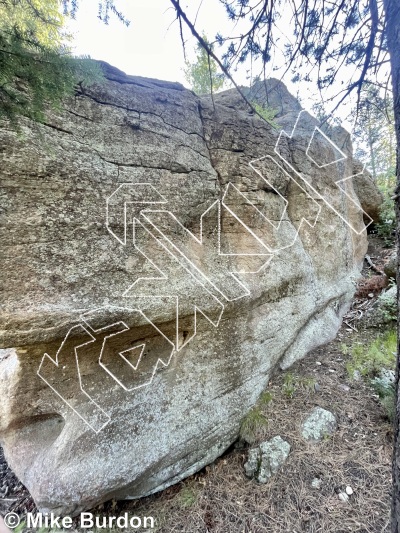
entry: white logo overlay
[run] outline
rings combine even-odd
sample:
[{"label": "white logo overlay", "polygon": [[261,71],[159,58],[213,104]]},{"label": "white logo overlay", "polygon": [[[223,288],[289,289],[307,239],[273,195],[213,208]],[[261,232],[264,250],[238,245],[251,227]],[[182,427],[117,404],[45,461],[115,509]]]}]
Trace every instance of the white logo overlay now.
[{"label": "white logo overlay", "polygon": [[[293,246],[304,224],[313,229],[319,220],[323,206],[329,209],[358,235],[373,221],[363,210],[351,186],[352,174],[336,182],[347,209],[339,209],[337,201],[333,206],[322,184],[300,172],[293,161],[289,160],[287,145],[306,133],[301,123],[306,115],[301,111],[290,134],[282,130],[278,137],[273,156],[268,155],[249,162],[249,173],[280,198],[282,207],[279,217],[272,219],[263,207],[251,201],[250,196],[232,183],[227,184],[220,200],[216,200],[201,214],[199,236],[195,235],[182,224],[163,194],[150,183],[121,183],[106,200],[106,226],[111,238],[141,257],[152,273],[139,277],[118,296],[127,302],[125,306],[96,309],[81,315],[79,322],[70,327],[54,358],[45,353],[36,374],[97,434],[109,424],[111,416],[82,380],[81,364],[82,354],[89,350],[95,354],[98,370],[111,378],[116,387],[130,393],[151,384],[158,369],[168,367],[173,357],[196,337],[200,315],[217,329],[228,303],[237,301],[251,294],[242,274],[258,276],[266,269],[276,254]],[[313,177],[335,165],[342,164],[348,157],[316,126],[309,139],[305,154]],[[294,226],[287,216],[288,201],[276,187],[270,176],[277,176],[299,188],[312,209]],[[245,249],[232,251],[226,243],[228,238],[223,229],[223,217],[230,217],[245,235]],[[172,334],[161,330],[151,316],[168,303],[172,304],[175,328]],[[72,398],[64,393],[58,371],[62,369],[72,369],[79,384],[79,392]],[[96,327],[98,317],[107,313],[114,318],[101,327]],[[134,333],[139,326],[149,333],[143,341],[143,334]],[[189,314],[192,318],[188,327],[187,320]]]}]

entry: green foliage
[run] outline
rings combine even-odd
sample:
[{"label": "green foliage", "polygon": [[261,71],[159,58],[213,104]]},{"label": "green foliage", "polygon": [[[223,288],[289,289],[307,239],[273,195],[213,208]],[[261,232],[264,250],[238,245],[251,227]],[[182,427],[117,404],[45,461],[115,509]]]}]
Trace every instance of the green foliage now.
[{"label": "green foliage", "polygon": [[17,533],[22,533],[24,529],[26,526],[26,521],[22,521],[14,528],[14,532]]},{"label": "green foliage", "polygon": [[270,391],[266,391],[262,393],[257,403],[261,406],[266,406],[270,404],[273,399],[273,396],[271,392]]},{"label": "green foliage", "polygon": [[[199,95],[206,94],[210,94],[216,92],[222,88],[226,79],[223,74],[218,72],[218,66],[214,59],[208,55],[207,51],[198,42],[196,60],[192,63],[188,61],[186,63],[186,67],[184,71],[185,77],[194,92]],[[203,40],[210,44],[205,35],[203,35]]]},{"label": "green foliage", "polygon": [[249,444],[254,444],[257,440],[258,437],[268,425],[268,421],[267,419],[259,407],[255,406],[249,412],[243,419],[241,424],[240,431],[240,437]]},{"label": "green foliage", "polygon": [[358,342],[346,350],[351,356],[351,360],[346,364],[346,368],[351,378],[356,370],[363,376],[371,379],[377,376],[382,368],[390,369],[394,368],[396,359],[397,341],[397,336],[395,330],[390,330],[377,336],[370,344],[366,345]]},{"label": "green foliage", "polygon": [[192,507],[196,502],[198,498],[198,492],[192,487],[186,484],[180,491],[177,496],[177,499],[180,507],[184,509],[188,509]]},{"label": "green foliage", "polygon": [[[114,15],[118,20],[126,26],[130,26],[130,22],[121,11],[117,9],[114,0],[98,0],[98,18],[106,24],[108,24],[110,19],[110,15]],[[79,0],[61,0],[64,10],[64,14],[71,16],[74,19],[79,8]]]},{"label": "green foliage", "polygon": [[300,379],[300,384],[302,388],[311,393],[311,392],[315,392],[315,388],[317,383],[316,379],[313,377],[308,377],[306,376]]},{"label": "green foliage", "polygon": [[382,406],[383,407],[390,422],[393,422],[395,414],[395,388],[394,383],[386,379],[377,377],[370,381],[373,388],[378,395]]},{"label": "green foliage", "polygon": [[315,392],[316,381],[314,377],[306,376],[297,376],[290,372],[287,372],[285,376],[282,388],[284,393],[289,399],[293,398],[297,390],[302,389],[310,393]]},{"label": "green foliage", "polygon": [[58,0],[4,0],[0,5],[0,118],[8,118],[15,123],[18,116],[23,115],[38,121],[43,121],[46,107],[57,107],[66,96],[73,94],[77,83],[83,85],[101,81],[103,77],[99,65],[86,58],[73,58],[64,43],[65,37],[63,30],[64,19],[59,10]]},{"label": "green foliage", "polygon": [[375,225],[378,234],[384,241],[387,247],[393,246],[395,239],[396,223],[396,219],[394,201],[392,198],[394,194],[395,180],[394,174],[390,176],[378,178],[377,183],[379,188],[383,195],[384,200],[380,208],[380,220]]},{"label": "green foliage", "polygon": [[354,138],[356,142],[356,157],[361,160],[367,163],[375,180],[382,179],[386,181],[388,177],[393,176],[396,162],[396,146],[393,109],[393,101],[388,91],[383,91],[375,85],[367,83],[362,89],[358,109],[354,114],[356,119],[356,124],[354,130]]},{"label": "green foliage", "polygon": [[350,349],[349,346],[344,343],[341,343],[340,346],[341,351],[343,355],[348,355],[350,353]]},{"label": "green foliage", "polygon": [[279,126],[274,120],[277,114],[277,110],[269,107],[265,105],[261,105],[255,101],[250,102],[258,114],[262,116],[271,126],[277,129],[279,128]]},{"label": "green foliage", "polygon": [[[43,121],[46,107],[57,107],[66,96],[73,94],[77,83],[86,84],[101,80],[102,74],[99,67],[89,59],[77,59],[37,46],[35,50],[25,48],[23,41],[17,33],[9,33],[7,40],[0,33],[0,63],[2,67],[0,71],[0,116],[6,117],[14,121],[18,115],[23,115],[38,121]],[[11,55],[15,58],[12,62],[8,60]]]},{"label": "green foliage", "polygon": [[13,29],[19,35],[29,41],[40,43],[44,47],[55,49],[62,45],[64,35],[62,31],[65,20],[60,10],[60,6],[58,0],[4,0],[0,5],[0,30],[6,32]]},{"label": "green foliage", "polygon": [[296,390],[296,382],[295,377],[291,372],[287,372],[284,379],[283,386],[283,391],[286,396],[290,399],[292,399]]},{"label": "green foliage", "polygon": [[270,391],[266,390],[259,396],[257,403],[242,420],[240,431],[240,438],[250,444],[254,444],[263,433],[268,426],[268,421],[265,415],[263,414],[262,409],[268,406],[273,401],[273,396]]},{"label": "green foliage", "polygon": [[397,321],[397,298],[392,295],[387,291],[379,295],[380,310],[386,322]]},{"label": "green foliage", "polygon": [[379,336],[367,345],[360,343],[355,344],[350,347],[343,345],[342,352],[346,355],[351,354],[351,361],[345,365],[350,377],[354,377],[354,373],[357,371],[367,380],[377,394],[389,420],[392,421],[395,413],[395,392],[394,383],[386,377],[395,369],[397,345],[397,335],[395,330],[389,330]]},{"label": "green foliage", "polygon": [[377,233],[385,242],[388,246],[393,244],[396,224],[395,220],[394,203],[392,199],[395,185],[396,141],[394,123],[393,101],[389,92],[384,92],[374,84],[366,84],[362,91],[358,110],[354,114],[356,121],[354,136],[357,148],[355,154],[357,158],[366,163],[371,171],[372,175],[383,195],[384,201],[380,209],[380,219],[376,226]]}]

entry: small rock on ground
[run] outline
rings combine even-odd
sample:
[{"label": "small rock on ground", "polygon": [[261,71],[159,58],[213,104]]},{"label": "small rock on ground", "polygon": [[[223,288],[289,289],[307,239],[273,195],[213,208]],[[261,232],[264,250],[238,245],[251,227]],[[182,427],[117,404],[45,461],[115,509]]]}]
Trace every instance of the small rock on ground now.
[{"label": "small rock on ground", "polygon": [[319,478],[313,478],[311,482],[311,487],[314,489],[320,489],[322,484],[322,480]]},{"label": "small rock on ground", "polygon": [[331,436],[336,429],[337,425],[335,416],[331,412],[319,407],[315,407],[302,425],[302,436],[307,440],[320,441],[326,436]]},{"label": "small rock on ground", "polygon": [[254,478],[260,483],[266,483],[270,477],[276,473],[286,460],[290,451],[290,444],[282,439],[279,435],[270,440],[262,443],[256,448],[249,450],[248,459],[244,466],[247,477]]}]

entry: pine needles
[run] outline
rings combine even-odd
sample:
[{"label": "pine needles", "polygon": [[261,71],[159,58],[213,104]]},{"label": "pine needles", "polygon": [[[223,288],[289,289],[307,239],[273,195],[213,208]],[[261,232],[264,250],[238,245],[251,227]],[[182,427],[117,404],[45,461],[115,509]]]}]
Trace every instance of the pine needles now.
[{"label": "pine needles", "polygon": [[43,121],[46,109],[58,107],[64,98],[73,94],[78,83],[83,85],[101,81],[103,77],[100,65],[87,58],[74,58],[63,41],[63,17],[54,11],[54,1],[6,0],[1,5],[0,14],[0,118],[6,118],[15,124],[19,115],[23,115],[37,121]]}]

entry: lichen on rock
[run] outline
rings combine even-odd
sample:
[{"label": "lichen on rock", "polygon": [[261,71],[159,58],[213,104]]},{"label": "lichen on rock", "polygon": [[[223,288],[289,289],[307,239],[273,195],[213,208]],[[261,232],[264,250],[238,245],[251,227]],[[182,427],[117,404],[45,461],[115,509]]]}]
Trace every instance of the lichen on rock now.
[{"label": "lichen on rock", "polygon": [[303,423],[301,433],[304,439],[312,441],[319,441],[332,435],[336,429],[337,423],[335,415],[329,411],[320,407],[315,407]]}]

